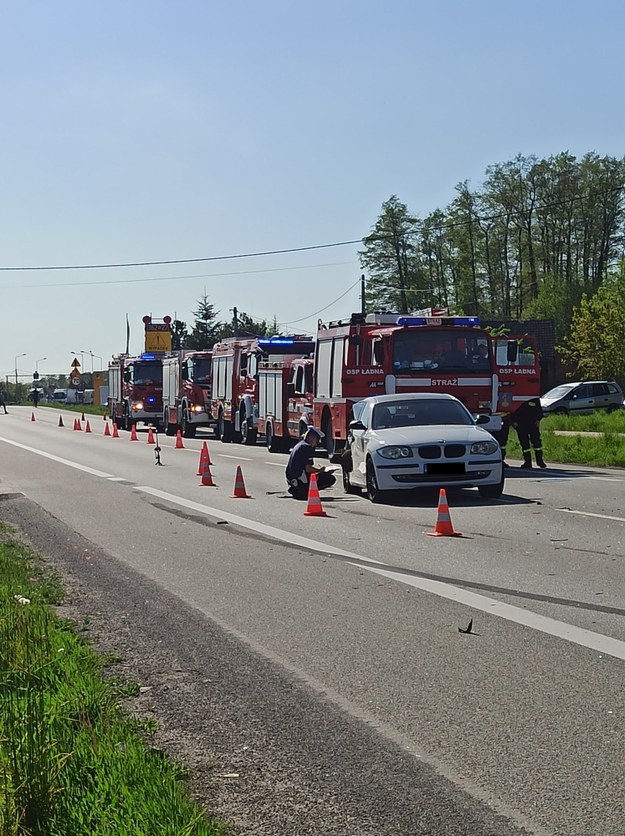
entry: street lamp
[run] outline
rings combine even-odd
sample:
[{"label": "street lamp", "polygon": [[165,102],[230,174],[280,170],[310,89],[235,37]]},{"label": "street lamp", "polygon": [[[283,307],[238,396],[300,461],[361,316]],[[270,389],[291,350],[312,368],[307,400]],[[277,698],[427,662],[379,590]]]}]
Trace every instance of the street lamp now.
[{"label": "street lamp", "polygon": [[103,361],[101,356],[95,354],[90,350],[86,351],[84,351],[85,354],[89,354],[91,358],[91,372],[93,375],[94,366],[93,368],[93,363],[94,357],[100,360],[100,362],[101,366]]},{"label": "street lamp", "polygon": [[21,357],[27,356],[27,353],[21,353],[23,354],[16,355],[14,361],[15,382],[16,386],[16,399],[17,397],[18,375],[18,371],[17,360]]},{"label": "street lamp", "polygon": [[48,357],[44,357],[42,358],[38,358],[40,359],[36,360],[36,373],[38,376],[38,363],[43,361],[48,359],[46,358]]}]

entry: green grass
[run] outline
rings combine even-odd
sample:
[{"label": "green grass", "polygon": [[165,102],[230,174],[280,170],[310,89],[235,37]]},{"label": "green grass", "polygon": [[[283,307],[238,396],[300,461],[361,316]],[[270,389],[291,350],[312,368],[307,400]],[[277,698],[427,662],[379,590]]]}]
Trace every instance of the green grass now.
[{"label": "green grass", "polygon": [[[549,463],[560,463],[579,464],[598,467],[625,467],[625,409],[611,414],[599,412],[584,416],[561,416],[551,415],[544,418],[541,423],[541,433],[545,460]],[[521,453],[515,432],[511,430],[507,449],[507,458],[521,458]],[[600,432],[601,436],[565,436],[555,435],[556,431],[583,432]]]},{"label": "green grass", "polygon": [[5,836],[74,836],[110,836],[149,836],[156,833],[168,836],[224,836],[226,827],[210,820],[186,796],[183,770],[148,745],[151,724],[132,719],[119,705],[120,695],[135,689],[102,677],[103,662],[86,644],[68,623],[58,619],[49,605],[59,602],[62,588],[54,576],[42,572],[36,557],[20,544],[4,537],[0,544],[0,832]]}]

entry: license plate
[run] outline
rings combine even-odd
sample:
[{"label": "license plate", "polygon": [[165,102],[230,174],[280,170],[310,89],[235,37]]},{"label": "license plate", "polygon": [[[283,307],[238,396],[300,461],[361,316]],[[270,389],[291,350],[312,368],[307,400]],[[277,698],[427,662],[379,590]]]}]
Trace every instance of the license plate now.
[{"label": "license plate", "polygon": [[433,475],[459,475],[465,473],[465,467],[463,463],[434,463],[426,465],[426,473]]}]

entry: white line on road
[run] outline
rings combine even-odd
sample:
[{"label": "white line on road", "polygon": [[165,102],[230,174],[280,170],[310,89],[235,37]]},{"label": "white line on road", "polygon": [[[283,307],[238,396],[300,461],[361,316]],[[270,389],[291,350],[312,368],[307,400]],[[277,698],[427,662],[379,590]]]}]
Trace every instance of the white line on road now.
[{"label": "white line on road", "polygon": [[113,477],[113,474],[106,473],[72,461],[68,460],[46,452],[8,439],[0,436],[0,441],[4,442],[15,447],[31,452],[57,462],[98,477],[109,479]]},{"label": "white line on road", "polygon": [[[135,489],[172,503],[234,524],[286,543],[320,552],[355,558],[361,562],[354,565],[401,583],[526,627],[620,659],[625,660],[625,642],[517,607],[445,582],[404,574],[385,568],[383,563],[267,525],[146,486],[140,486]],[[376,565],[363,567],[362,562]]]},{"label": "white line on road", "polygon": [[617,477],[610,477],[594,476],[590,476],[589,479],[601,481],[612,482],[621,482],[625,481],[624,479]]},{"label": "white line on road", "polygon": [[625,518],[621,517],[588,512],[562,508],[557,508],[556,511],[577,515],[604,519],[625,522]]},{"label": "white line on road", "polygon": [[263,463],[266,464],[274,466],[284,468],[286,463],[282,462],[273,462],[267,461]]},{"label": "white line on road", "polygon": [[253,461],[253,459],[239,456],[220,453],[221,454],[217,454],[218,456],[226,458],[238,460],[243,461]]}]

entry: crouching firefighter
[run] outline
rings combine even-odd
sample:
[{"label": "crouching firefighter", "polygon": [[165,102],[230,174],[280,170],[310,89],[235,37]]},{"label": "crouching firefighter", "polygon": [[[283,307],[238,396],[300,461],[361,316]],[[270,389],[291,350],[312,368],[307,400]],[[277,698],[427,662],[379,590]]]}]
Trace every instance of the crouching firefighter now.
[{"label": "crouching firefighter", "polygon": [[315,467],[314,462],[314,450],[325,435],[320,430],[314,427],[308,427],[307,431],[303,438],[291,451],[285,472],[289,492],[295,499],[306,500],[308,496],[309,486],[309,477],[312,472],[316,475],[317,486],[321,490],[331,487],[336,481],[335,477],[323,467]]},{"label": "crouching firefighter", "polygon": [[522,403],[514,412],[503,417],[501,430],[493,434],[500,445],[505,465],[506,448],[510,427],[515,427],[523,457],[522,469],[532,469],[532,457],[531,450],[534,449],[535,460],[538,467],[543,468],[547,467],[543,457],[540,429],[540,422],[543,416],[543,411],[538,398],[533,398]]}]

